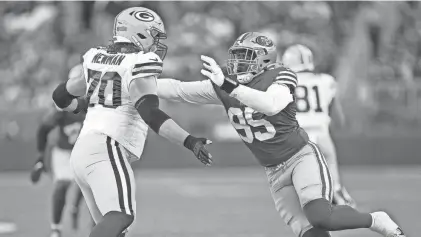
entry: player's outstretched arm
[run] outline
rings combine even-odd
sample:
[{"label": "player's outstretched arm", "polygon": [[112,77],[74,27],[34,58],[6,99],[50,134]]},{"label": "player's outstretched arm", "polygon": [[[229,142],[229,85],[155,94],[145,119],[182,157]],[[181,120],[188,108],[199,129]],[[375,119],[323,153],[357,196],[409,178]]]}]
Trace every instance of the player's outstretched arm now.
[{"label": "player's outstretched arm", "polygon": [[137,110],[144,121],[154,132],[176,144],[182,145],[193,152],[198,159],[204,164],[209,165],[212,163],[211,155],[204,146],[211,143],[208,139],[202,138],[197,138],[191,135],[183,129],[164,112],[159,109],[159,100],[157,94],[157,88],[156,77],[153,75],[134,79],[132,80],[129,86],[130,96]]},{"label": "player's outstretched arm", "polygon": [[82,65],[78,65],[71,70],[69,74],[69,79],[65,82],[59,84],[54,91],[52,97],[56,105],[59,109],[75,113],[77,113],[87,108],[87,104],[85,98],[83,98],[86,92],[86,85],[85,78]]},{"label": "player's outstretched arm", "polygon": [[45,171],[45,152],[47,145],[48,134],[58,125],[58,121],[60,117],[60,112],[54,109],[54,111],[52,110],[44,117],[37,130],[37,145],[38,155],[31,172],[30,176],[32,183],[37,183],[39,180],[43,171]]},{"label": "player's outstretched arm", "polygon": [[293,101],[293,95],[288,85],[283,82],[281,83],[277,81],[273,84],[265,91],[261,91],[242,85],[237,82],[225,77],[219,65],[212,58],[205,56],[200,57],[204,61],[203,65],[207,70],[202,69],[201,73],[226,92],[231,96],[237,99],[244,104],[259,112],[263,113],[270,116],[278,113],[284,109],[287,105]]},{"label": "player's outstretched arm", "polygon": [[58,125],[58,123],[61,113],[55,109],[50,111],[49,112],[43,119],[38,128],[37,133],[37,149],[39,153],[43,155],[45,151],[47,145],[47,141],[49,133]]},{"label": "player's outstretched arm", "polygon": [[168,78],[162,79],[162,78],[157,80],[158,89],[157,94],[159,98],[177,102],[183,102],[195,104],[221,104],[221,103],[214,89],[210,80],[198,81],[187,82],[183,82],[178,80]]}]

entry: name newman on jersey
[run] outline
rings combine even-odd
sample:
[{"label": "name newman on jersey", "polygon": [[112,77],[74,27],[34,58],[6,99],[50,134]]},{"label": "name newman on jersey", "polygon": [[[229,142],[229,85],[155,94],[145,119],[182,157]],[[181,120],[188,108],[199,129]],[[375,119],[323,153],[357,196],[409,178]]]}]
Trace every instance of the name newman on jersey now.
[{"label": "name newman on jersey", "polygon": [[125,55],[107,55],[100,53],[99,53],[95,55],[92,60],[91,63],[105,64],[110,65],[120,65],[126,57]]}]

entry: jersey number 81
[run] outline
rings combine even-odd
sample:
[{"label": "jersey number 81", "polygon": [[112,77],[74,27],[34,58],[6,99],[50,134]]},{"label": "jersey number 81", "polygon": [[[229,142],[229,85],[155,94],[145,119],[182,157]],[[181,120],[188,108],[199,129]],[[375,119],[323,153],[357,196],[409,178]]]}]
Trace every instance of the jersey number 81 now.
[{"label": "jersey number 81", "polygon": [[[319,113],[323,112],[321,105],[320,98],[319,89],[316,85],[308,89],[306,86],[297,86],[295,90],[295,94],[297,107],[297,112],[305,113],[308,112],[313,109],[315,113]],[[312,100],[313,96],[313,92],[314,94],[314,100]]]},{"label": "jersey number 81", "polygon": [[[239,108],[232,107],[228,109],[228,114],[230,121],[234,127],[237,131],[242,140],[248,143],[252,143],[256,139],[260,141],[264,141],[274,137],[276,133],[274,126],[268,121],[263,119],[255,120],[252,117],[254,110],[248,107],[245,107],[244,112]],[[239,134],[242,129],[245,135]]]}]

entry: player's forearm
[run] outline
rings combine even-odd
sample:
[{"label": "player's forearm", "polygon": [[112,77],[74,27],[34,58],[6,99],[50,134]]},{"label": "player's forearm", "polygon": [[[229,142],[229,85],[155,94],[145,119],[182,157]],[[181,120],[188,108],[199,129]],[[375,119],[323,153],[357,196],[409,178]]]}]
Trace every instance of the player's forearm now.
[{"label": "player's forearm", "polygon": [[229,95],[237,99],[244,104],[259,112],[263,113],[270,116],[278,113],[284,109],[292,100],[292,95],[287,91],[289,90],[279,91],[262,91],[257,90],[241,85],[237,86]]},{"label": "player's forearm", "polygon": [[182,102],[196,104],[221,104],[213,88],[212,83],[208,80],[203,81],[183,82],[178,80],[172,79],[164,79],[160,78],[162,79],[157,80],[157,94],[159,98],[173,101],[178,102]]},{"label": "player's forearm", "polygon": [[189,137],[189,134],[171,119],[166,113],[159,109],[159,100],[157,96],[152,94],[142,96],[136,103],[135,106],[141,117],[145,122],[153,131],[172,142],[180,145],[184,145],[185,140]]},{"label": "player's forearm", "polygon": [[75,100],[77,99],[77,96],[73,95],[67,90],[66,86],[66,82],[63,82],[58,85],[55,89],[52,95],[52,98],[56,106],[61,109],[65,110],[73,108],[76,109],[77,103]]},{"label": "player's forearm", "polygon": [[41,125],[38,129],[37,134],[37,149],[39,153],[43,153],[45,150],[47,145],[47,141],[48,135],[51,130],[51,128],[46,126]]},{"label": "player's forearm", "polygon": [[67,82],[62,82],[64,83],[59,84],[54,91],[52,97],[55,104],[59,109],[71,112],[77,113],[87,108],[87,104],[85,100],[84,99],[80,99],[76,96],[72,94],[68,91],[66,86]]},{"label": "player's forearm", "polygon": [[161,126],[158,132],[159,135],[176,144],[180,145],[184,145],[184,143],[186,139],[189,135],[189,133],[187,132],[177,124],[174,120],[170,119],[167,119]]}]

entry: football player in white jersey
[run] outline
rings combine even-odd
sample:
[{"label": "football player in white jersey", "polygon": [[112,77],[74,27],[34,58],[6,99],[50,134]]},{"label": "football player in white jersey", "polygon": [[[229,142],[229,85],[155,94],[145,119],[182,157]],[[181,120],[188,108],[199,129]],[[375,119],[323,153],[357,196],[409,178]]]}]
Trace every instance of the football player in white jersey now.
[{"label": "football player in white jersey", "polygon": [[160,135],[191,150],[200,161],[207,165],[211,165],[211,156],[204,146],[211,142],[204,138],[197,138],[190,135],[180,127],[167,115],[159,107],[159,101],[157,95],[157,84],[156,80],[162,71],[163,60],[168,47],[159,41],[166,38],[164,24],[159,16],[154,12],[146,8],[134,7],[122,11],[115,18],[112,44],[106,47],[91,48],[83,56],[83,70],[77,71],[70,75],[68,81],[57,86],[53,94],[53,100],[59,108],[76,113],[83,108],[81,97],[86,95],[89,106],[83,127],[73,149],[70,160],[75,176],[76,181],[81,189],[96,225],[91,232],[90,237],[119,237],[124,236],[135,217],[136,208],[135,189],[135,180],[130,162],[140,159],[149,127]]},{"label": "football player in white jersey", "polygon": [[331,137],[329,128],[331,120],[330,113],[335,108],[340,121],[343,125],[344,117],[339,101],[335,100],[336,94],[336,83],[333,77],[327,74],[319,73],[314,72],[313,52],[307,47],[300,44],[296,44],[287,48],[282,57],[282,63],[296,72],[299,82],[295,92],[297,107],[297,113],[296,117],[301,127],[305,129],[309,136],[310,140],[318,144],[325,156],[329,166],[332,176],[334,193],[332,203],[339,205],[349,205],[355,207],[355,202],[348,193],[346,189],[341,185],[337,162],[337,158],[335,146]]}]

